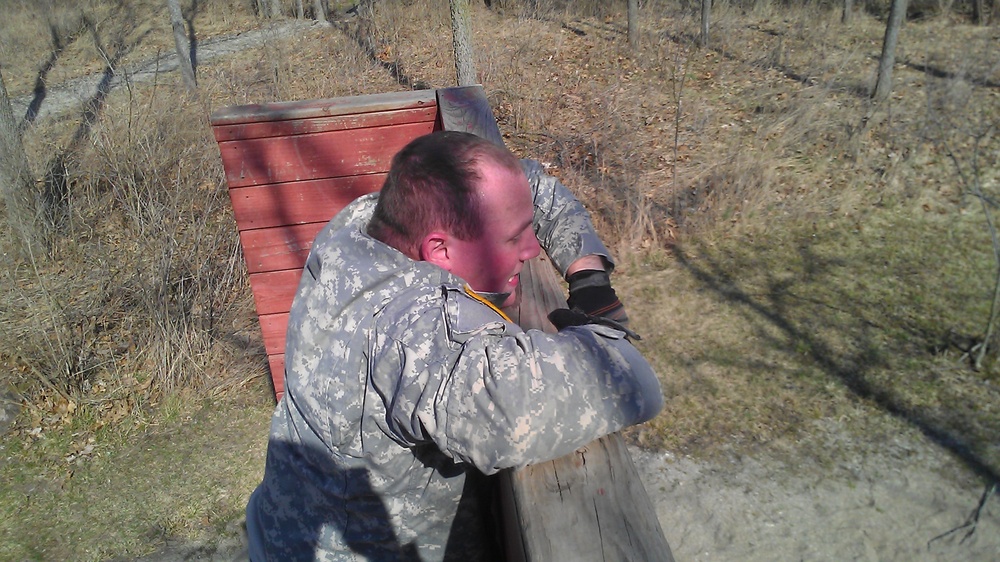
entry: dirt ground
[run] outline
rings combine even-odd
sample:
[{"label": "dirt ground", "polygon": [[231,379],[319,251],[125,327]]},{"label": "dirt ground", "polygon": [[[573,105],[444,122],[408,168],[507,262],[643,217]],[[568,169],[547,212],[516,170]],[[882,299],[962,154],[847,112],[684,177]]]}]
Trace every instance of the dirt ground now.
[{"label": "dirt ground", "polygon": [[[834,467],[792,465],[767,456],[734,458],[729,463],[705,463],[632,447],[631,453],[654,504],[662,527],[677,561],[861,560],[865,561],[990,561],[1000,559],[1000,504],[995,497],[987,498],[976,525],[968,525],[984,495],[984,483],[948,454],[917,434],[902,434],[891,442],[846,444],[870,450]],[[160,551],[137,560],[143,562],[217,561],[247,561],[241,520],[235,520],[217,540],[196,543],[168,542]]]}]

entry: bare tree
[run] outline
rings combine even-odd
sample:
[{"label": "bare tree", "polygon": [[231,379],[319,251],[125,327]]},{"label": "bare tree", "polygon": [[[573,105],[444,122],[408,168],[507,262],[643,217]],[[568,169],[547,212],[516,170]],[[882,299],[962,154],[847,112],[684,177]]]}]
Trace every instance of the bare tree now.
[{"label": "bare tree", "polygon": [[40,255],[44,245],[45,233],[40,227],[33,189],[33,182],[27,157],[21,140],[20,131],[13,114],[2,74],[0,72],[0,192],[6,204],[8,224],[13,238],[19,246],[18,250],[27,255]]},{"label": "bare tree", "polygon": [[318,21],[327,21],[327,15],[325,6],[323,0],[313,0],[313,18]]},{"label": "bare tree", "polygon": [[709,31],[711,7],[712,3],[711,0],[701,0],[701,29],[700,42],[702,47],[707,47],[709,40]]},{"label": "bare tree", "polygon": [[637,50],[639,43],[638,20],[638,0],[627,0],[627,36],[629,45],[632,50]]},{"label": "bare tree", "polygon": [[457,81],[459,86],[473,85],[477,83],[476,73],[471,42],[471,25],[469,21],[469,0],[449,0],[452,24],[454,50]]},{"label": "bare tree", "polygon": [[282,12],[281,0],[252,0],[253,9],[258,16],[262,16],[268,18],[274,18],[280,16]]},{"label": "bare tree", "polygon": [[984,25],[988,24],[989,17],[986,9],[985,0],[971,0],[973,11],[973,22],[980,25]]},{"label": "bare tree", "polygon": [[883,43],[883,47],[878,69],[877,83],[871,98],[877,102],[884,102],[888,98],[892,88],[892,72],[895,61],[895,53],[899,32],[905,19],[907,4],[907,0],[892,0],[890,11]]},{"label": "bare tree", "polygon": [[842,7],[842,15],[841,20],[842,24],[848,24],[851,22],[853,14],[853,0],[843,0]]},{"label": "bare tree", "polygon": [[297,19],[303,19],[305,14],[303,0],[295,0],[295,9],[296,7],[295,14]]},{"label": "bare tree", "polygon": [[357,6],[357,17],[358,21],[357,38],[358,41],[369,57],[373,60],[377,60],[377,44],[374,17],[374,5],[376,0],[361,0]]},{"label": "bare tree", "polygon": [[182,12],[179,4],[179,0],[167,0],[174,40],[180,68],[184,83],[189,91],[195,91],[197,88],[196,79],[192,62],[190,55],[190,47],[186,33]]}]

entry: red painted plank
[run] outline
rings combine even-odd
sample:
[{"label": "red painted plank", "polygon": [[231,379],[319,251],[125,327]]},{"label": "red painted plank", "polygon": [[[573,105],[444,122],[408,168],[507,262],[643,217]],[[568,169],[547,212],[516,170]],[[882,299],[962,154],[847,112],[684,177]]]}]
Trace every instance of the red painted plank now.
[{"label": "red painted plank", "polygon": [[292,269],[301,269],[304,265],[313,241],[316,236],[327,223],[319,222],[299,225],[241,231],[240,237],[245,259],[249,273],[256,273]]},{"label": "red painted plank", "polygon": [[426,122],[362,129],[219,143],[229,188],[375,173],[387,171],[392,157],[411,140],[434,130],[434,123]]},{"label": "red painted plank", "polygon": [[379,190],[384,182],[385,173],[367,175],[238,188],[229,191],[233,209],[239,231],[306,223],[327,222],[341,209],[359,196]]},{"label": "red painted plank", "polygon": [[266,352],[268,355],[281,354],[285,352],[285,343],[289,313],[281,313],[262,315],[259,318]]},{"label": "red painted plank", "polygon": [[214,126],[219,126],[242,123],[303,119],[347,114],[375,112],[436,105],[436,90],[420,90],[322,99],[279,102],[226,107],[215,111],[209,119]]},{"label": "red painted plank", "polygon": [[228,125],[218,125],[212,128],[217,141],[222,142],[245,140],[270,137],[299,135],[351,129],[361,129],[407,123],[428,122],[433,123],[437,115],[437,105],[431,105],[426,107],[371,113],[340,115],[328,117],[245,123]]},{"label": "red painted plank", "polygon": [[285,359],[284,353],[277,355],[269,355],[268,360],[271,373],[272,382],[275,390],[276,400],[280,400],[284,393],[285,385],[284,369]]},{"label": "red painted plank", "polygon": [[281,271],[257,273],[250,275],[250,282],[255,301],[258,316],[285,312],[289,311],[302,272],[301,268]]}]

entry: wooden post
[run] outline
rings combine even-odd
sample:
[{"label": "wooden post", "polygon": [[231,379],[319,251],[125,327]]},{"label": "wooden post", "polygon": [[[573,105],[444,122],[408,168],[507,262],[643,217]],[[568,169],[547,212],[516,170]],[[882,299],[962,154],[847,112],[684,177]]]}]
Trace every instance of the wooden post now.
[{"label": "wooden post", "polygon": [[[638,472],[620,435],[613,433],[561,458],[516,470],[502,471],[499,480],[507,562],[545,562],[549,561],[600,562],[622,561],[673,562],[672,554],[658,521],[654,507],[639,478]],[[554,309],[566,307],[564,286],[547,257],[543,254],[526,264],[520,276],[520,302],[504,311],[523,328],[556,332],[546,316]],[[503,146],[501,135],[481,87],[438,90],[439,115],[444,129],[472,132]]]},{"label": "wooden post", "polygon": [[[609,562],[616,561],[673,562],[672,553],[657,519],[655,508],[644,488],[623,439],[617,434],[611,434],[595,441],[569,455],[547,462],[515,470],[503,471],[500,476],[500,494],[504,525],[505,547],[508,562],[534,562],[570,560],[577,562]],[[521,301],[517,308],[507,312],[522,328],[555,331],[547,319],[547,311],[566,306],[562,284],[550,263],[544,255],[529,262],[521,274]]]}]

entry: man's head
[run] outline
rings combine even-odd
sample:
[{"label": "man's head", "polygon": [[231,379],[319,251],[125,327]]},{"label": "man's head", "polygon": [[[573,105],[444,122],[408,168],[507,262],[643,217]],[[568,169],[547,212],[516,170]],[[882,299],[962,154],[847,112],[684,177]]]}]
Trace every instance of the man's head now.
[{"label": "man's head", "polygon": [[367,231],[373,237],[399,250],[412,259],[431,262],[462,278],[475,290],[494,293],[513,293],[524,261],[538,255],[540,249],[532,227],[533,207],[530,188],[517,160],[509,151],[475,135],[456,132],[438,132],[418,138],[402,149],[394,158]]}]

